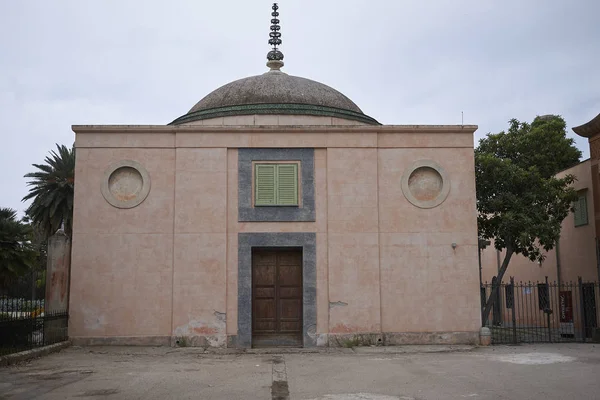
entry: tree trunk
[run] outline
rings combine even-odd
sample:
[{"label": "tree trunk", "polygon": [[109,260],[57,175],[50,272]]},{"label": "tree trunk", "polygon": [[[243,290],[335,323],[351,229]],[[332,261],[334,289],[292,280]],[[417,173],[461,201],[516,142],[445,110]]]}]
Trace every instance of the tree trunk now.
[{"label": "tree trunk", "polygon": [[489,317],[490,312],[493,306],[496,299],[497,293],[502,282],[503,277],[506,271],[509,264],[511,258],[514,253],[513,249],[509,246],[506,250],[506,254],[504,260],[500,269],[497,276],[496,283],[492,286],[492,290],[487,300],[485,308],[482,314],[482,325]]}]

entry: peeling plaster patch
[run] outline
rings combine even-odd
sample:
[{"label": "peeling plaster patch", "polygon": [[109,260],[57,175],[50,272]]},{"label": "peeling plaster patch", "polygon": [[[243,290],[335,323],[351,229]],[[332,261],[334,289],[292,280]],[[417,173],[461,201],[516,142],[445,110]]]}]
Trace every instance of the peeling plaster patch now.
[{"label": "peeling plaster patch", "polygon": [[226,323],[226,313],[217,311],[214,311],[214,314],[217,319],[218,320],[224,323]]},{"label": "peeling plaster patch", "polygon": [[500,355],[491,357],[493,360],[515,364],[528,365],[540,365],[572,362],[576,360],[576,358],[555,353],[522,353],[524,354]]},{"label": "peeling plaster patch", "polygon": [[195,327],[193,328],[193,332],[198,334],[201,335],[212,335],[218,333],[218,330],[215,328],[203,326],[199,326],[201,327]]},{"label": "peeling plaster patch", "polygon": [[316,343],[317,347],[324,347],[328,346],[328,334],[316,334]]},{"label": "peeling plaster patch", "polygon": [[212,336],[206,336],[207,341],[211,347],[224,347],[226,343],[226,339],[227,339],[226,335],[214,335]]},{"label": "peeling plaster patch", "polygon": [[348,303],[340,301],[336,301],[338,302],[330,302],[329,304],[329,308],[332,309],[336,307],[341,307],[348,306]]},{"label": "peeling plaster patch", "polygon": [[306,331],[306,335],[312,339],[318,348],[319,347],[323,347],[328,346],[328,334],[321,333],[317,333],[316,330],[316,326],[317,325],[313,324],[307,327]]},{"label": "peeling plaster patch", "polygon": [[222,313],[215,311],[214,316],[209,322],[203,319],[194,319],[190,318],[190,322],[187,324],[179,326],[174,330],[174,335],[178,337],[188,337],[201,336],[205,338],[205,339],[211,347],[221,347],[225,345],[226,339],[226,335],[224,334],[225,328],[225,313]]},{"label": "peeling plaster patch", "polygon": [[98,330],[103,328],[106,323],[104,315],[98,313],[97,310],[85,307],[82,307],[82,314],[84,317],[84,325],[86,329],[91,330]]},{"label": "peeling plaster patch", "polygon": [[317,398],[310,400],[417,400],[413,397],[403,396],[391,396],[374,394],[366,393],[352,393],[350,394],[335,394],[327,395]]}]

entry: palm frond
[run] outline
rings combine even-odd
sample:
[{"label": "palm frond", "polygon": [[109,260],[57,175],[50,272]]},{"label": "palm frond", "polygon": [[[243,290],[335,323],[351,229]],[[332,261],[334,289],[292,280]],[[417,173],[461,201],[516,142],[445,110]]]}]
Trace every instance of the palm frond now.
[{"label": "palm frond", "polygon": [[17,219],[16,211],[8,208],[0,208],[0,281],[16,277],[25,273],[33,267],[37,256],[37,254],[31,242],[32,231],[31,226]]},{"label": "palm frond", "polygon": [[55,150],[51,150],[44,160],[45,164],[32,164],[36,171],[28,173],[24,177],[32,179],[26,183],[29,187],[29,192],[21,201],[33,200],[26,212],[33,222],[45,235],[49,236],[56,232],[64,222],[68,235],[70,235],[72,223],[74,184],[75,154],[74,148],[67,148],[66,146],[57,144]]}]

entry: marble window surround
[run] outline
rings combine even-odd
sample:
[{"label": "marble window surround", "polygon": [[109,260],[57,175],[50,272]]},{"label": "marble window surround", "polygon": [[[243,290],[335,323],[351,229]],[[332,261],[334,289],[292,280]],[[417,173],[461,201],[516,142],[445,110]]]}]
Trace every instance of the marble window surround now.
[{"label": "marble window surround", "polygon": [[[315,207],[314,162],[314,148],[291,148],[282,149],[278,148],[268,149],[242,148],[238,150],[238,191],[239,195],[238,214],[238,222],[314,222],[316,218]],[[299,201],[300,206],[267,206],[253,207],[252,202],[252,178],[253,162],[261,162],[264,161],[300,161],[300,174],[299,181],[301,186],[297,189],[301,197]]]}]

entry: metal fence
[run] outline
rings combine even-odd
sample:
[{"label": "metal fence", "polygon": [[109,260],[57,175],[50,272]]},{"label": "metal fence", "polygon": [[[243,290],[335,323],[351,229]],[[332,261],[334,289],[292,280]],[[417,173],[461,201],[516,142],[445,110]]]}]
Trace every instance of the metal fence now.
[{"label": "metal fence", "polygon": [[44,297],[45,291],[45,281],[43,273],[35,273],[25,277],[0,283],[0,356],[62,341],[67,339],[67,331],[68,315],[66,310],[46,310]]},{"label": "metal fence", "polygon": [[[600,331],[599,327],[600,285],[596,282],[583,282],[580,277],[577,282],[548,282],[547,277],[544,282],[516,282],[511,278],[510,283],[500,283],[492,310],[488,319],[483,324],[490,328],[492,333],[492,344],[507,344],[549,342],[566,342],[599,340]],[[481,288],[482,305],[483,309],[495,283],[484,283]]]}]

